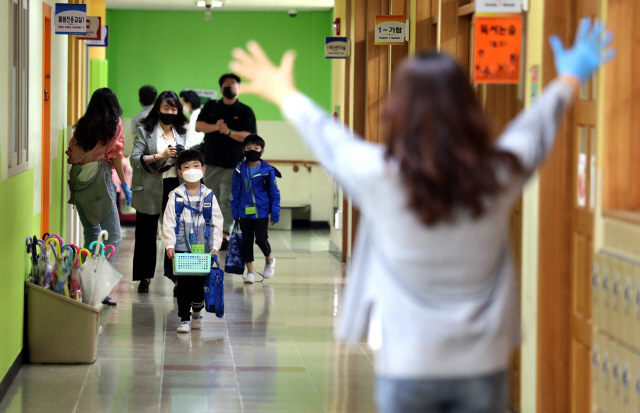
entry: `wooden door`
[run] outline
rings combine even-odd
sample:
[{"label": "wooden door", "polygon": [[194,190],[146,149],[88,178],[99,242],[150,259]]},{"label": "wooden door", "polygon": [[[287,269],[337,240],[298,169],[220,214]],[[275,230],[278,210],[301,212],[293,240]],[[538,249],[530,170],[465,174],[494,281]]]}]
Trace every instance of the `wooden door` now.
[{"label": "wooden door", "polygon": [[43,70],[43,86],[42,97],[43,101],[42,112],[42,132],[41,189],[41,233],[49,232],[50,191],[51,187],[50,170],[51,172],[51,156],[50,151],[51,145],[50,122],[51,71],[51,8],[48,4],[43,4],[43,52],[42,56]]},{"label": "wooden door", "polygon": [[[570,406],[570,413],[591,413],[590,380],[590,360],[592,340],[591,305],[591,271],[593,259],[593,248],[596,169],[597,140],[596,131],[597,105],[597,77],[593,80],[583,85],[575,102],[574,115],[569,125],[570,142],[572,146],[573,162],[572,174],[573,200],[571,266],[570,360],[569,368]],[[600,2],[596,0],[577,0],[576,20],[582,16],[597,17],[600,13]]]}]

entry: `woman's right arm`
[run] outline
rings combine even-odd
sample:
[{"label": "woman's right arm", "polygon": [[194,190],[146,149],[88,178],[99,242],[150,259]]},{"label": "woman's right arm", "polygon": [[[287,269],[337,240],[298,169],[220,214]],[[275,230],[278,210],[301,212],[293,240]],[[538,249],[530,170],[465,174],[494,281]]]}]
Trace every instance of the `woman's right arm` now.
[{"label": "woman's right arm", "polygon": [[558,75],[558,79],[550,84],[539,99],[532,105],[531,109],[519,115],[507,128],[497,143],[498,147],[515,154],[520,160],[525,169],[532,172],[541,164],[553,146],[557,131],[574,94],[582,83],[587,82],[596,71],[605,63],[615,57],[615,50],[607,49],[613,38],[613,34],[605,30],[603,24],[598,20],[592,26],[591,19],[583,18],[580,23],[574,44],[571,49],[564,49],[562,42],[557,36],[552,36],[550,40],[554,55],[554,61]]},{"label": "woman's right arm", "polygon": [[130,157],[130,161],[133,168],[140,166],[144,168],[141,163],[142,159],[146,166],[157,161],[163,160],[176,155],[176,151],[175,147],[167,148],[164,152],[155,154],[147,154],[148,149],[146,142],[146,134],[142,133],[140,129],[138,129],[133,145],[132,153]]},{"label": "woman's right arm", "polygon": [[544,160],[552,148],[559,128],[566,112],[571,106],[572,98],[579,86],[579,82],[575,78],[561,77],[549,84],[540,97],[532,104],[531,108],[520,113],[507,127],[495,144],[500,149],[512,153],[517,157],[526,171],[533,172]]},{"label": "woman's right arm", "polygon": [[145,138],[145,134],[141,133],[139,128],[137,133],[133,144],[132,154],[131,152],[130,161],[131,165],[134,170],[138,167],[145,169],[141,162],[140,157],[146,153],[147,147]]}]

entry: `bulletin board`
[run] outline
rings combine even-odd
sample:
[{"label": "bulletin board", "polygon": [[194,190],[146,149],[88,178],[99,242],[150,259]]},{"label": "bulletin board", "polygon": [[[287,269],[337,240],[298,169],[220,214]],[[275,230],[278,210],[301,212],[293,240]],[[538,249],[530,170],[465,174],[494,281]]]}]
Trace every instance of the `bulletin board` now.
[{"label": "bulletin board", "polygon": [[477,17],[475,25],[473,83],[519,83],[521,76],[522,54],[522,20],[521,15],[511,15],[502,17]]}]

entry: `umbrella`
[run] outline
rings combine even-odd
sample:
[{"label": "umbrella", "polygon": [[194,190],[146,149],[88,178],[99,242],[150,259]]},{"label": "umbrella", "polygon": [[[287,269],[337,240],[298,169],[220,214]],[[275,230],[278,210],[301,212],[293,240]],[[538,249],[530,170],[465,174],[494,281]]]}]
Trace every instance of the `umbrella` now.
[{"label": "umbrella", "polygon": [[67,245],[71,247],[75,250],[75,257],[74,264],[71,269],[69,277],[69,287],[70,297],[78,301],[81,301],[81,288],[80,269],[82,265],[82,255],[89,257],[91,256],[90,252],[84,248],[80,250],[78,246],[74,244]]},{"label": "umbrella", "polygon": [[[45,266],[45,270],[43,280],[42,287],[48,289],[53,289],[57,280],[57,274],[59,270],[62,265],[62,256],[60,247],[60,243],[57,238],[49,237],[45,242],[46,247],[47,245],[46,253],[47,253]],[[50,256],[47,248],[51,248],[55,259],[54,263],[51,262]],[[51,245],[55,244],[55,248]]]},{"label": "umbrella", "polygon": [[[107,260],[113,255],[116,249],[112,246],[105,247],[101,241],[104,234],[106,240],[109,237],[107,231],[102,231],[99,235],[97,240],[90,244],[90,250],[95,248],[94,252],[89,260],[82,267],[80,272],[82,284],[82,301],[85,303],[95,307],[104,299],[120,280],[122,277]],[[105,258],[105,250],[111,250],[109,257]]]},{"label": "umbrella", "polygon": [[[68,279],[71,269],[71,264],[75,256],[75,249],[68,245],[62,248],[63,260],[64,264],[62,265],[58,274],[57,281],[55,285],[54,292],[65,295],[66,297],[70,297],[70,294],[68,286]],[[64,262],[64,251],[70,251],[69,257]]]},{"label": "umbrella", "polygon": [[39,279],[39,260],[37,252],[38,240],[37,236],[34,235],[33,237],[27,237],[26,239],[27,253],[31,253],[31,262],[30,277],[34,283],[38,284],[40,280]]}]

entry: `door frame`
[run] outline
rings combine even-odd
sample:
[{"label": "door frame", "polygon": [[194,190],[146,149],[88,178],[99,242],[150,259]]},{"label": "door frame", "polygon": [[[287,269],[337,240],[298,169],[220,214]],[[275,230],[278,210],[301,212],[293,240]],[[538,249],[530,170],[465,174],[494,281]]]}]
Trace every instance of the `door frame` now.
[{"label": "door frame", "polygon": [[51,122],[50,118],[51,106],[50,108],[51,96],[51,6],[43,2],[43,39],[42,66],[43,70],[42,85],[42,134],[41,183],[41,233],[49,232],[51,192]]}]

